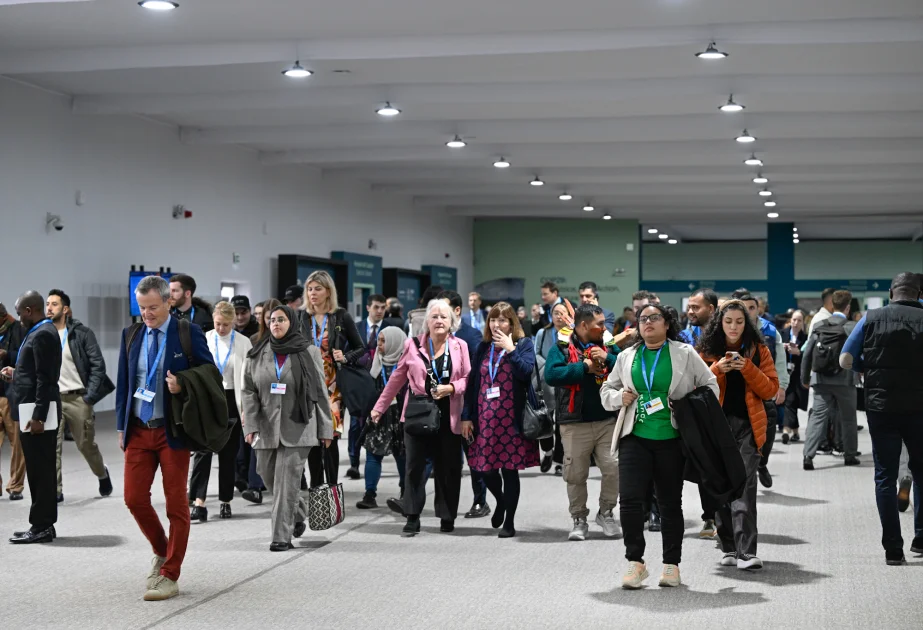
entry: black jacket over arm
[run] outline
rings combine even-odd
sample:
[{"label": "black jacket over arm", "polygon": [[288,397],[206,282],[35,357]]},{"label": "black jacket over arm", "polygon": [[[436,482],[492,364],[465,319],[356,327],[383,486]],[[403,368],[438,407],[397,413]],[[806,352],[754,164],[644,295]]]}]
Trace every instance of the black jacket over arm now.
[{"label": "black jacket over arm", "polygon": [[32,419],[46,421],[51,401],[57,403],[59,421],[61,412],[60,395],[58,384],[62,355],[61,343],[56,328],[50,322],[41,326],[26,338],[17,359],[13,380],[8,393],[13,418],[19,422],[18,404],[36,403]]}]

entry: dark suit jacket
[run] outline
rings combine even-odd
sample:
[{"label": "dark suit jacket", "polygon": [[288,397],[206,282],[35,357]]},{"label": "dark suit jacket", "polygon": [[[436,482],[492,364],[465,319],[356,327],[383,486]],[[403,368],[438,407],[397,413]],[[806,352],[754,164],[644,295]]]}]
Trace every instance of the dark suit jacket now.
[{"label": "dark suit jacket", "polygon": [[[126,352],[127,333],[130,327],[123,330],[119,358],[116,397],[117,431],[125,432],[124,443],[127,447],[132,429],[130,421],[133,405],[133,395],[136,389],[138,356],[143,346],[143,337],[146,332],[145,326],[134,337],[131,347]],[[163,374],[169,371],[175,374],[191,367],[214,363],[213,358],[202,329],[196,324],[190,324],[193,366],[188,363],[179,338],[177,318],[171,317],[167,332]],[[164,399],[162,403],[166,422],[163,429],[166,433],[167,441],[171,448],[178,449],[187,448],[181,436],[174,438],[166,428],[172,415],[172,397],[165,384],[163,390]]]},{"label": "dark suit jacket", "polygon": [[56,328],[50,322],[43,325],[27,336],[24,344],[18,353],[13,380],[7,390],[12,418],[18,422],[20,420],[18,404],[36,403],[32,418],[46,422],[51,402],[57,402],[59,422],[61,417],[61,402],[58,383],[62,358],[62,347]]},{"label": "dark suit jacket", "polygon": [[[368,337],[369,328],[368,330],[367,318],[363,318],[362,320],[356,323],[356,328],[359,336],[364,342]],[[379,324],[378,332],[392,325],[385,317]],[[378,341],[374,341],[370,344],[366,344],[366,349],[370,351]]]}]

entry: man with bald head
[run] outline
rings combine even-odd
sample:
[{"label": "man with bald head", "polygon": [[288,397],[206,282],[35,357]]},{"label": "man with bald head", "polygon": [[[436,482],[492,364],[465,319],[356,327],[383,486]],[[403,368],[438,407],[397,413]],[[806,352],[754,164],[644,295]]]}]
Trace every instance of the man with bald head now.
[{"label": "man with bald head", "polygon": [[[30,516],[31,529],[15,533],[9,542],[16,544],[50,543],[56,535],[54,525],[57,519],[56,484],[56,456],[57,428],[60,421],[61,400],[58,385],[62,355],[60,340],[52,321],[45,318],[45,301],[38,292],[30,291],[21,296],[15,304],[25,335],[14,367],[5,367],[0,373],[1,378],[12,385],[8,388],[11,414],[21,427],[20,439],[26,462],[26,473],[32,501]],[[30,417],[19,417],[28,411]]]}]

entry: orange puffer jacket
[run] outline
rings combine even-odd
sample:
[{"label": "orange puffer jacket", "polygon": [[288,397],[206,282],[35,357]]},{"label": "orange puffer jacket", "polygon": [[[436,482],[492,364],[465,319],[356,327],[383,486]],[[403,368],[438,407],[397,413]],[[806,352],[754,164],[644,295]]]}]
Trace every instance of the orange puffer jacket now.
[{"label": "orange puffer jacket", "polygon": [[[772,356],[768,348],[761,344],[759,348],[760,355],[758,367],[748,356],[745,367],[740,371],[746,384],[746,392],[745,397],[750,421],[753,431],[757,448],[761,449],[766,440],[768,420],[763,401],[773,399],[779,388],[779,380]],[[717,365],[718,358],[701,356],[716,376],[720,391],[719,401],[723,405],[727,382],[726,375],[720,371]]]}]

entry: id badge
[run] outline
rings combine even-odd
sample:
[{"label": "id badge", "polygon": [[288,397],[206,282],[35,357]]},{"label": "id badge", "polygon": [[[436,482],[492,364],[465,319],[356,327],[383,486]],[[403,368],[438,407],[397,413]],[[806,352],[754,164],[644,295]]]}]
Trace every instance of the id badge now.
[{"label": "id badge", "polygon": [[792,362],[788,362],[787,365],[787,370],[791,375],[795,369],[795,364]]},{"label": "id badge", "polygon": [[145,402],[152,402],[156,394],[154,391],[147,390],[142,387],[138,387],[133,397],[141,400]]},{"label": "id badge", "polygon": [[287,385],[284,383],[271,383],[271,388],[270,395],[283,395],[286,393],[286,389]]},{"label": "id badge", "polygon": [[649,415],[662,411],[664,407],[663,403],[659,397],[655,398],[644,404],[645,411]]},{"label": "id badge", "polygon": [[496,399],[500,397],[500,387],[493,387],[487,389],[486,397],[488,400],[492,399]]},{"label": "id badge", "polygon": [[450,374],[448,370],[444,370],[442,373],[442,378],[449,378]]}]

